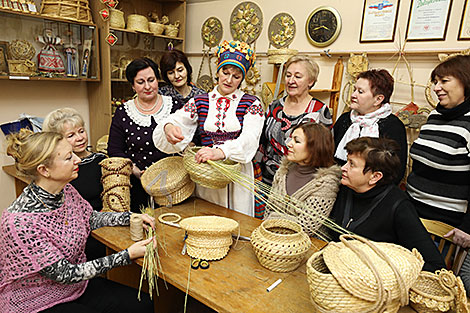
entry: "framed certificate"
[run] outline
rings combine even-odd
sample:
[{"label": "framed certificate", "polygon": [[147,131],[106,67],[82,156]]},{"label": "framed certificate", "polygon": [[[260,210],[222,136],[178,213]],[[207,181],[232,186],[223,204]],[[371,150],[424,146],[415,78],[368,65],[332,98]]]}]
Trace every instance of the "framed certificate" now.
[{"label": "framed certificate", "polygon": [[360,38],[360,43],[375,42],[393,42],[396,26],[396,22],[398,14],[399,4],[400,0],[364,0],[364,4],[361,27]]},{"label": "framed certificate", "polygon": [[424,0],[411,0],[410,11],[407,27],[407,40],[445,40],[448,23],[452,2],[452,0],[422,1]]},{"label": "framed certificate", "polygon": [[458,40],[470,40],[470,12],[468,4],[468,0],[465,0],[465,2],[462,15],[460,27],[459,29]]}]

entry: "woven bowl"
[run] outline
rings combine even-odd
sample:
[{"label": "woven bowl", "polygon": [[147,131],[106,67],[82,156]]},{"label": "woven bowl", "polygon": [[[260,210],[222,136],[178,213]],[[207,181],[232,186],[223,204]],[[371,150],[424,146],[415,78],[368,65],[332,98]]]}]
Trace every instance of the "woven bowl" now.
[{"label": "woven bowl", "polygon": [[[222,174],[219,170],[215,168],[207,162],[198,164],[195,160],[195,155],[201,147],[192,147],[185,150],[183,157],[183,163],[185,168],[188,172],[192,181],[204,187],[214,189],[221,189],[226,187],[232,181]],[[241,167],[239,163],[229,160],[212,161],[222,165],[228,170],[233,172],[240,171]]]},{"label": "woven bowl", "polygon": [[424,271],[421,272],[416,281],[410,289],[410,306],[418,312],[428,313],[446,312],[455,307],[454,304],[455,297],[451,289],[455,287],[457,282],[457,279],[453,273],[446,270],[436,271],[436,274]]},{"label": "woven bowl", "polygon": [[[378,303],[384,307],[386,312],[397,312],[401,305],[400,298],[406,294],[411,286],[417,278],[424,263],[422,258],[416,249],[412,252],[400,246],[388,243],[379,243],[371,242],[362,238],[367,244],[362,241],[352,241],[348,247],[343,243],[331,243],[324,249],[313,254],[307,262],[307,275],[312,301],[316,310],[323,312],[347,313],[352,312],[371,311]],[[384,290],[382,294],[384,297],[380,299],[379,286],[371,268],[368,267],[354,251],[358,251],[363,255],[367,256],[377,271],[383,283]],[[399,287],[398,281],[390,265],[382,258],[383,254],[396,269],[403,281],[403,288]],[[390,300],[387,304],[385,295],[390,295]],[[375,251],[368,245],[374,246]]]},{"label": "woven bowl", "polygon": [[271,219],[265,221],[251,233],[251,243],[254,251],[261,265],[275,272],[287,272],[295,270],[305,258],[307,252],[310,248],[311,242],[308,236],[302,229],[300,225],[292,221],[284,219]]},{"label": "woven bowl", "polygon": [[188,237],[186,238],[187,252],[190,257],[206,260],[219,260],[226,256],[232,243],[232,232],[237,229],[239,224],[235,220],[228,218],[216,216],[197,216],[195,217],[185,218],[179,223],[182,228],[186,230]]}]

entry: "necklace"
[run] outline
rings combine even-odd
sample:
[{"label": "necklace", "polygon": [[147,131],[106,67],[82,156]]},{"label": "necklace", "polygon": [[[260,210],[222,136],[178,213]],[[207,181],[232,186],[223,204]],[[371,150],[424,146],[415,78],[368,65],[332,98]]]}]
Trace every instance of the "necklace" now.
[{"label": "necklace", "polygon": [[136,106],[139,107],[137,108],[143,112],[149,112],[153,111],[156,107],[159,101],[158,102],[159,98],[159,95],[157,95],[157,100],[156,100],[154,105],[151,108],[147,109],[143,108],[140,103],[137,96],[135,99],[136,101]]},{"label": "necklace", "polygon": [[[33,189],[34,188],[30,187],[30,191],[32,192],[36,199],[40,201],[43,206],[50,211],[55,211],[52,209],[43,202],[43,201],[36,193]],[[67,227],[68,225],[67,210],[65,210],[65,219],[64,223]]]}]

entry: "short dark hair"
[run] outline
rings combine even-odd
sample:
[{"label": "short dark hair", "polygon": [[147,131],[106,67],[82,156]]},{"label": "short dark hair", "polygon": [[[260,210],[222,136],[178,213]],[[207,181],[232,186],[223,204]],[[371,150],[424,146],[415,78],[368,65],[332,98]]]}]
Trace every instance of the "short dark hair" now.
[{"label": "short dark hair", "polygon": [[159,79],[161,78],[158,66],[154,61],[149,58],[145,57],[141,57],[143,58],[138,58],[133,60],[126,68],[126,77],[129,82],[132,86],[134,84],[134,80],[138,72],[149,67],[153,70],[156,78]]},{"label": "short dark hair", "polygon": [[368,80],[370,85],[371,91],[374,96],[381,95],[385,96],[381,104],[390,103],[390,98],[393,92],[394,88],[394,79],[387,70],[383,69],[372,69],[367,71],[362,72],[357,75],[357,79],[362,78]]},{"label": "short dark hair", "polygon": [[464,94],[466,98],[470,96],[470,55],[457,55],[446,60],[435,67],[431,74],[431,80],[435,81],[436,77],[452,76],[459,80],[465,89]]},{"label": "short dark hair", "polygon": [[370,170],[374,172],[378,171],[382,172],[383,176],[377,183],[377,186],[392,183],[398,176],[401,165],[400,160],[398,155],[400,148],[396,141],[386,138],[382,138],[360,137],[349,142],[346,146],[347,154],[359,154],[365,159],[365,164],[363,172],[364,174]]},{"label": "short dark hair", "polygon": [[292,132],[298,129],[302,129],[307,140],[307,147],[310,156],[306,162],[308,166],[315,167],[330,167],[335,163],[334,158],[334,153],[335,147],[333,137],[331,131],[323,125],[313,122],[305,122],[295,126],[292,130]]},{"label": "short dark hair", "polygon": [[165,82],[171,85],[167,75],[167,72],[172,70],[176,68],[176,63],[179,62],[183,63],[184,67],[186,68],[187,74],[187,84],[189,85],[192,80],[192,68],[186,56],[182,51],[174,49],[164,53],[160,61],[160,67],[163,78]]}]

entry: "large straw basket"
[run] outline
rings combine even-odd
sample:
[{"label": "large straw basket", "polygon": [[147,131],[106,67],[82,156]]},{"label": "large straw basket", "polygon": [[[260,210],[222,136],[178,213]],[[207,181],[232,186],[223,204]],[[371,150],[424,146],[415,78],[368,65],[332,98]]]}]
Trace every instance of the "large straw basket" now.
[{"label": "large straw basket", "polygon": [[186,238],[187,252],[190,257],[206,260],[216,260],[221,259],[226,256],[232,243],[232,237],[231,233],[238,227],[238,222],[232,219],[218,216],[198,216],[194,217],[186,218],[179,223],[182,228],[186,230],[188,237]]},{"label": "large straw basket", "polygon": [[49,16],[58,17],[64,19],[81,22],[92,22],[92,16],[90,11],[89,4],[88,0],[42,0],[41,9],[40,14]]},{"label": "large straw basket", "polygon": [[141,182],[143,187],[149,195],[153,196],[156,202],[160,205],[167,205],[179,203],[190,197],[194,190],[195,184],[191,180],[188,173],[183,166],[183,158],[180,156],[175,156],[162,159],[152,165],[145,171],[141,177]]},{"label": "large straw basket", "polygon": [[[184,167],[188,172],[192,181],[204,187],[214,189],[218,189],[225,188],[232,181],[224,175],[217,169],[208,163],[207,162],[198,164],[195,159],[195,154],[202,147],[191,147],[187,149],[186,148],[183,158]],[[229,160],[220,161],[212,161],[219,164],[229,171],[232,172],[236,172],[240,171],[241,167],[239,163]]]},{"label": "large straw basket", "polygon": [[130,159],[118,157],[112,157],[102,160],[99,164],[102,169],[102,176],[101,180],[103,187],[103,191],[101,195],[103,206],[103,211],[114,211],[121,212],[130,210],[130,176],[132,173],[132,169],[133,165]]},{"label": "large straw basket", "polygon": [[128,15],[127,22],[127,29],[142,32],[149,33],[149,29],[148,22],[149,24],[147,17],[142,15],[136,14],[130,14],[132,15]]},{"label": "large straw basket", "polygon": [[416,280],[424,263],[422,258],[415,248],[412,252],[398,245],[387,243],[378,243],[369,241],[359,236],[343,235],[340,243],[333,242],[321,251],[314,253],[307,262],[307,277],[315,312],[333,312],[337,313],[362,312],[397,312],[400,306],[406,305],[408,300],[408,290]]},{"label": "large straw basket", "polygon": [[430,313],[446,312],[452,309],[461,312],[463,311],[468,312],[468,308],[466,311],[466,298],[463,284],[460,278],[455,276],[452,272],[444,269],[432,273],[424,271],[421,272],[418,278],[410,290],[410,304],[417,312]]},{"label": "large straw basket", "polygon": [[302,230],[301,226],[294,222],[286,219],[271,219],[265,221],[257,228],[252,232],[251,241],[254,251],[261,265],[275,272],[287,272],[295,270],[301,263],[304,259],[311,245],[311,242],[307,234]]},{"label": "large straw basket", "polygon": [[110,27],[125,29],[125,25],[124,12],[116,9],[111,8],[110,11]]}]

